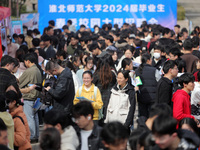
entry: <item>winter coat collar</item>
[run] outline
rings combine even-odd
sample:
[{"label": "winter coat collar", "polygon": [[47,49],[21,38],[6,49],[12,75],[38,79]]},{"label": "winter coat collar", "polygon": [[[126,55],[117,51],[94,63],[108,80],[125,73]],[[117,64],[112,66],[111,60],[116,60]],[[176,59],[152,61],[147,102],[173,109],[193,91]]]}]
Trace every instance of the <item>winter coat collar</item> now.
[{"label": "winter coat collar", "polygon": [[118,84],[114,84],[116,85],[112,88],[117,91],[119,90],[125,92],[126,91],[130,90],[134,90],[134,86],[133,86],[128,83],[127,84],[122,90],[120,90],[120,89]]},{"label": "winter coat collar", "polygon": [[19,106],[12,112],[11,113],[12,117],[17,115],[18,113],[22,113],[23,111],[23,106],[19,105],[21,106]]}]

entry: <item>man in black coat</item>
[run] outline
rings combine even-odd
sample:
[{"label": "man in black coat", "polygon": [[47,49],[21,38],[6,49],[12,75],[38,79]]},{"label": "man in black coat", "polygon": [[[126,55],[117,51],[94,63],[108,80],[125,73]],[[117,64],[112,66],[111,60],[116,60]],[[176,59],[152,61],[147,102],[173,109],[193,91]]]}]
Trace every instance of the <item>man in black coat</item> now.
[{"label": "man in black coat", "polygon": [[66,112],[66,114],[70,114],[70,110],[73,105],[73,101],[75,94],[74,84],[72,74],[70,69],[68,68],[64,68],[59,65],[58,64],[56,61],[49,61],[46,65],[45,69],[51,74],[53,75],[57,75],[58,76],[56,84],[54,88],[52,88],[49,86],[46,88],[45,88],[53,97],[55,99],[54,104],[54,109],[62,110]]},{"label": "man in black coat", "polygon": [[14,63],[14,58],[13,58],[10,56],[6,55],[2,57],[1,61],[0,76],[0,95],[5,95],[6,91],[9,90],[13,90],[18,93],[21,94],[20,90],[19,92],[19,87],[17,83],[16,77],[11,73],[13,70],[15,66]]},{"label": "man in black coat", "polygon": [[177,76],[178,72],[177,64],[172,60],[170,60],[166,62],[165,63],[163,67],[164,76],[160,79],[157,85],[156,98],[156,103],[166,103],[171,106],[171,102],[173,86],[172,79]]},{"label": "man in black coat", "polygon": [[45,35],[42,37],[42,41],[44,41],[45,47],[44,51],[46,52],[46,59],[53,58],[54,58],[56,57],[56,53],[52,45],[51,46],[52,37],[48,36],[49,35]]}]

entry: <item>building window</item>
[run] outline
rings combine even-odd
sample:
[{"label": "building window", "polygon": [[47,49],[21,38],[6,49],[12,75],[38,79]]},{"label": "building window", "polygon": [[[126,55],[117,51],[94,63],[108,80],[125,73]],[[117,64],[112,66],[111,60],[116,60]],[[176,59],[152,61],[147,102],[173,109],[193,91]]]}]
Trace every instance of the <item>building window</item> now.
[{"label": "building window", "polygon": [[36,10],[35,7],[36,4],[32,4],[32,7],[34,11]]}]

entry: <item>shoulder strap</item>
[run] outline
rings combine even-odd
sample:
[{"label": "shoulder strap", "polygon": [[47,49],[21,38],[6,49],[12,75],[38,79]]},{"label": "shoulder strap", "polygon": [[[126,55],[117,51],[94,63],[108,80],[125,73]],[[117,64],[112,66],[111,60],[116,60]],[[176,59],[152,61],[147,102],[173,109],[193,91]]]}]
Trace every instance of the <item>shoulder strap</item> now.
[{"label": "shoulder strap", "polygon": [[96,101],[97,92],[97,88],[98,87],[94,86],[94,93],[95,99]]},{"label": "shoulder strap", "polygon": [[15,118],[19,118],[22,122],[25,126],[25,124],[23,118],[20,116],[13,116],[13,120]]},{"label": "shoulder strap", "polygon": [[117,73],[113,70],[115,69],[111,69],[111,72],[113,72],[117,78]]},{"label": "shoulder strap", "polygon": [[[96,101],[97,92],[97,88],[98,87],[94,86],[94,93],[95,99]],[[79,91],[79,98],[81,95],[82,89],[82,85],[81,87],[79,87],[78,91],[79,89],[78,93]]]},{"label": "shoulder strap", "polygon": [[81,95],[82,89],[82,85],[81,87],[79,87],[78,91],[79,89],[79,98]]}]

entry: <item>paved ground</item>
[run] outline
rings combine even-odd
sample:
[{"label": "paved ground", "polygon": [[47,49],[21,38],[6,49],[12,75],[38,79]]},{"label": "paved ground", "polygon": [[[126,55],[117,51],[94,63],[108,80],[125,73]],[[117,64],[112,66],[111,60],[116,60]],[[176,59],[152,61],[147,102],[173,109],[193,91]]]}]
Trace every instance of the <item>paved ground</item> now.
[{"label": "paved ground", "polygon": [[199,10],[200,6],[200,0],[178,0],[178,3],[182,5],[185,9],[186,13],[186,17],[187,19],[192,21],[193,23],[193,27],[196,26],[200,26],[200,8]]}]

